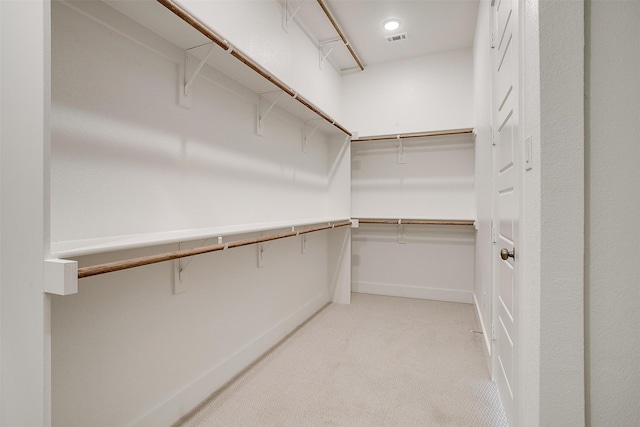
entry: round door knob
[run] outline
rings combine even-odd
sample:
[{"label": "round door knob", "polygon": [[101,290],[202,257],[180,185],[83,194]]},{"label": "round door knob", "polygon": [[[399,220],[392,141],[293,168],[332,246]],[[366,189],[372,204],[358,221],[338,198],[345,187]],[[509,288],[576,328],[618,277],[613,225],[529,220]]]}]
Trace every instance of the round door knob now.
[{"label": "round door knob", "polygon": [[500,252],[501,259],[504,260],[509,260],[507,259],[511,257],[515,260],[515,248],[510,252],[508,249],[504,248],[502,248]]}]

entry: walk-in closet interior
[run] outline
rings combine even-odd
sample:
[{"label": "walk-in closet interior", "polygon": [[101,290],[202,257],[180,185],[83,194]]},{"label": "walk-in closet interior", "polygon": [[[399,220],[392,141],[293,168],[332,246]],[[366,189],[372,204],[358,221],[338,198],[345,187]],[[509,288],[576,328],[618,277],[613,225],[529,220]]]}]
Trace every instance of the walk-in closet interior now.
[{"label": "walk-in closet interior", "polygon": [[640,0],[0,0],[0,427],[233,426],[633,426],[640,425],[640,331],[638,246],[640,201]]},{"label": "walk-in closet interior", "polygon": [[[474,63],[487,67],[489,19],[485,12],[476,31],[478,2],[448,2],[467,10],[458,21],[443,24],[464,35],[443,49],[380,63],[358,51],[358,43],[347,40],[350,28],[364,22],[340,22],[332,8],[375,8],[366,2],[314,1],[86,1],[58,0],[51,2],[51,44],[50,261],[46,264],[52,303],[51,361],[52,425],[171,425],[328,304],[350,304],[352,292],[465,304],[472,308],[478,326],[467,334],[487,351],[482,322],[491,318],[489,283],[476,283],[476,244],[486,244],[489,231],[477,208],[476,160],[492,161],[476,152],[478,133],[474,111]],[[411,30],[403,41],[381,41],[390,52],[411,41]],[[485,47],[474,61],[473,39],[477,31]],[[417,30],[421,17],[405,15],[403,25]],[[375,18],[376,37],[383,38],[382,19]]]}]

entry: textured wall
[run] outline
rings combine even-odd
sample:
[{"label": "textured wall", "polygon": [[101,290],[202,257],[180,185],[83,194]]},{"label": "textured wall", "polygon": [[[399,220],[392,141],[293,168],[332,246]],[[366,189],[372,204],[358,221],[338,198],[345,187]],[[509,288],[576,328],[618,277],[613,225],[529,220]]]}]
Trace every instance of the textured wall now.
[{"label": "textured wall", "polygon": [[540,207],[541,211],[540,342],[540,415],[540,425],[582,425],[584,421],[584,236],[584,16],[584,2],[543,2],[539,3],[540,21],[540,111],[541,129],[540,142],[541,194]]},{"label": "textured wall", "polygon": [[586,190],[586,308],[587,421],[591,426],[610,425],[637,425],[640,419],[640,368],[637,362],[640,351],[640,311],[637,306],[640,299],[640,264],[638,260],[638,244],[640,237],[637,215],[640,211],[640,139],[640,1],[594,1],[587,4],[586,28],[587,40],[587,114],[586,165],[587,169]]}]

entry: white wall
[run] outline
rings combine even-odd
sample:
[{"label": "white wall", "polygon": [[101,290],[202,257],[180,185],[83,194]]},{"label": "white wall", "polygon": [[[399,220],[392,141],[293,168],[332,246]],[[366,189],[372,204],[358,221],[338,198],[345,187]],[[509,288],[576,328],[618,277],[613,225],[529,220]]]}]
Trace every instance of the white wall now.
[{"label": "white wall", "polygon": [[[78,12],[61,15],[57,27],[53,68],[56,79],[54,87],[52,178],[52,242],[60,242],[209,227],[326,217],[329,209],[328,174],[329,162],[325,137],[318,131],[305,154],[301,148],[302,122],[275,108],[265,121],[264,137],[255,135],[256,95],[215,70],[208,68],[192,87],[194,105],[188,110],[176,104],[177,64],[184,52],[158,41],[155,49],[162,49],[163,57],[87,19],[77,20]],[[226,108],[219,107],[222,98]]]},{"label": "white wall", "polygon": [[540,57],[538,0],[525,2],[522,32],[524,45],[522,50],[524,57],[522,92],[524,97],[523,116],[523,135],[532,137],[533,168],[523,176],[522,243],[521,258],[523,271],[521,289],[521,337],[519,381],[520,387],[519,391],[520,397],[518,403],[519,417],[523,426],[540,426],[540,368],[541,350],[540,345],[541,311],[541,273],[540,269],[541,257],[541,223],[540,219],[541,179],[540,146],[541,141],[540,110]]},{"label": "white wall", "polygon": [[47,247],[47,217],[43,214],[47,190],[43,180],[46,170],[43,160],[49,145],[48,127],[49,101],[49,8],[47,2],[2,2],[0,6],[0,171],[0,409],[0,426],[46,426],[49,410],[49,298],[43,294],[43,260]]},{"label": "white wall", "polygon": [[587,387],[587,425],[636,425],[640,419],[640,368],[637,363],[640,352],[640,334],[637,327],[640,322],[640,311],[637,306],[640,299],[640,265],[637,254],[640,237],[637,215],[640,210],[640,167],[640,37],[640,1],[588,1],[586,12],[586,147],[586,245],[585,316]]},{"label": "white wall", "polygon": [[[399,163],[398,141],[369,142],[352,144],[352,218],[433,219],[475,219],[474,192],[474,147],[472,135],[420,138],[404,140],[404,163]],[[472,303],[475,230],[471,227],[405,225],[401,231],[398,225],[363,225],[353,230],[352,259],[352,290],[356,292]]]},{"label": "white wall", "polygon": [[474,246],[475,229],[468,226],[443,226],[403,225],[402,235],[398,225],[362,224],[358,228],[352,230],[352,288],[354,292],[465,303],[472,303]]},{"label": "white wall", "polygon": [[484,330],[485,346],[487,353],[491,353],[490,331],[492,320],[492,273],[493,249],[491,239],[492,201],[492,163],[491,118],[491,60],[490,19],[491,8],[489,0],[484,0],[480,2],[474,40],[474,84],[475,148],[475,203],[477,227],[475,246],[474,295],[476,308]]},{"label": "white wall", "polygon": [[584,245],[584,128],[583,124],[584,86],[583,81],[584,23],[582,2],[549,2],[527,1],[522,22],[524,33],[524,137],[532,136],[533,169],[524,174],[523,248],[521,252],[524,272],[521,290],[522,319],[519,379],[520,383],[519,397],[520,425],[584,425],[584,303],[583,299]]},{"label": "white wall", "polygon": [[474,122],[473,109],[473,60],[471,48],[369,66],[362,73],[348,74],[343,77],[343,105],[344,125],[361,136],[430,131],[473,127]]},{"label": "white wall", "polygon": [[[272,221],[292,222],[332,215],[348,218],[350,148],[341,140],[331,141],[323,133],[315,133],[305,153],[302,149],[302,121],[276,106],[265,121],[263,137],[255,136],[257,95],[208,66],[193,84],[193,104],[190,110],[177,106],[178,66],[185,52],[103,5],[79,2],[72,6],[53,3],[52,67],[53,105],[51,170],[52,184],[52,240],[62,242],[130,236],[227,225],[247,225]],[[186,292],[173,294],[174,263],[165,263],[81,280],[78,295],[52,298],[52,355],[53,425],[168,425],[188,411],[332,299],[349,302],[340,283],[349,283],[348,228],[309,234],[303,254],[302,237],[279,240],[265,246],[264,266],[257,268],[257,245],[192,258],[182,275]],[[81,266],[178,249],[178,243],[79,257]],[[224,241],[253,237],[256,233],[225,237]],[[201,246],[204,241],[191,241],[181,247]]]},{"label": "white wall", "polygon": [[357,143],[352,145],[351,186],[351,213],[354,218],[416,218],[439,219],[475,219],[474,192],[474,144],[470,135],[454,135],[456,136],[417,138],[404,140],[404,164],[398,161],[398,142],[393,140],[387,141]]},{"label": "white wall", "polygon": [[[398,141],[369,142],[352,145],[351,214],[353,218],[391,218],[474,219],[474,147],[470,137],[425,138],[403,141],[405,162],[398,162]],[[347,74],[343,78],[343,111],[346,125],[360,136],[416,132],[473,127],[473,67],[471,50],[466,49],[370,66],[362,73]],[[398,226],[364,225],[353,231],[352,260],[352,290],[359,292],[470,303],[472,299],[473,275],[473,230],[446,227],[404,226],[406,244],[398,244]],[[439,268],[445,264],[451,268]]]}]

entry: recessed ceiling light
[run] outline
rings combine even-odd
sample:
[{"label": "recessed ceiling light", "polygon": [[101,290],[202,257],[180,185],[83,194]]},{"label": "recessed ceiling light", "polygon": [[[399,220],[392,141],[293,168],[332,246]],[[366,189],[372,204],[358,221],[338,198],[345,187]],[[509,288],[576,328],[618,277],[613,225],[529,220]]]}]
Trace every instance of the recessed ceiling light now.
[{"label": "recessed ceiling light", "polygon": [[400,20],[396,18],[392,18],[385,20],[383,24],[384,28],[388,31],[393,31],[399,28],[400,26]]}]

